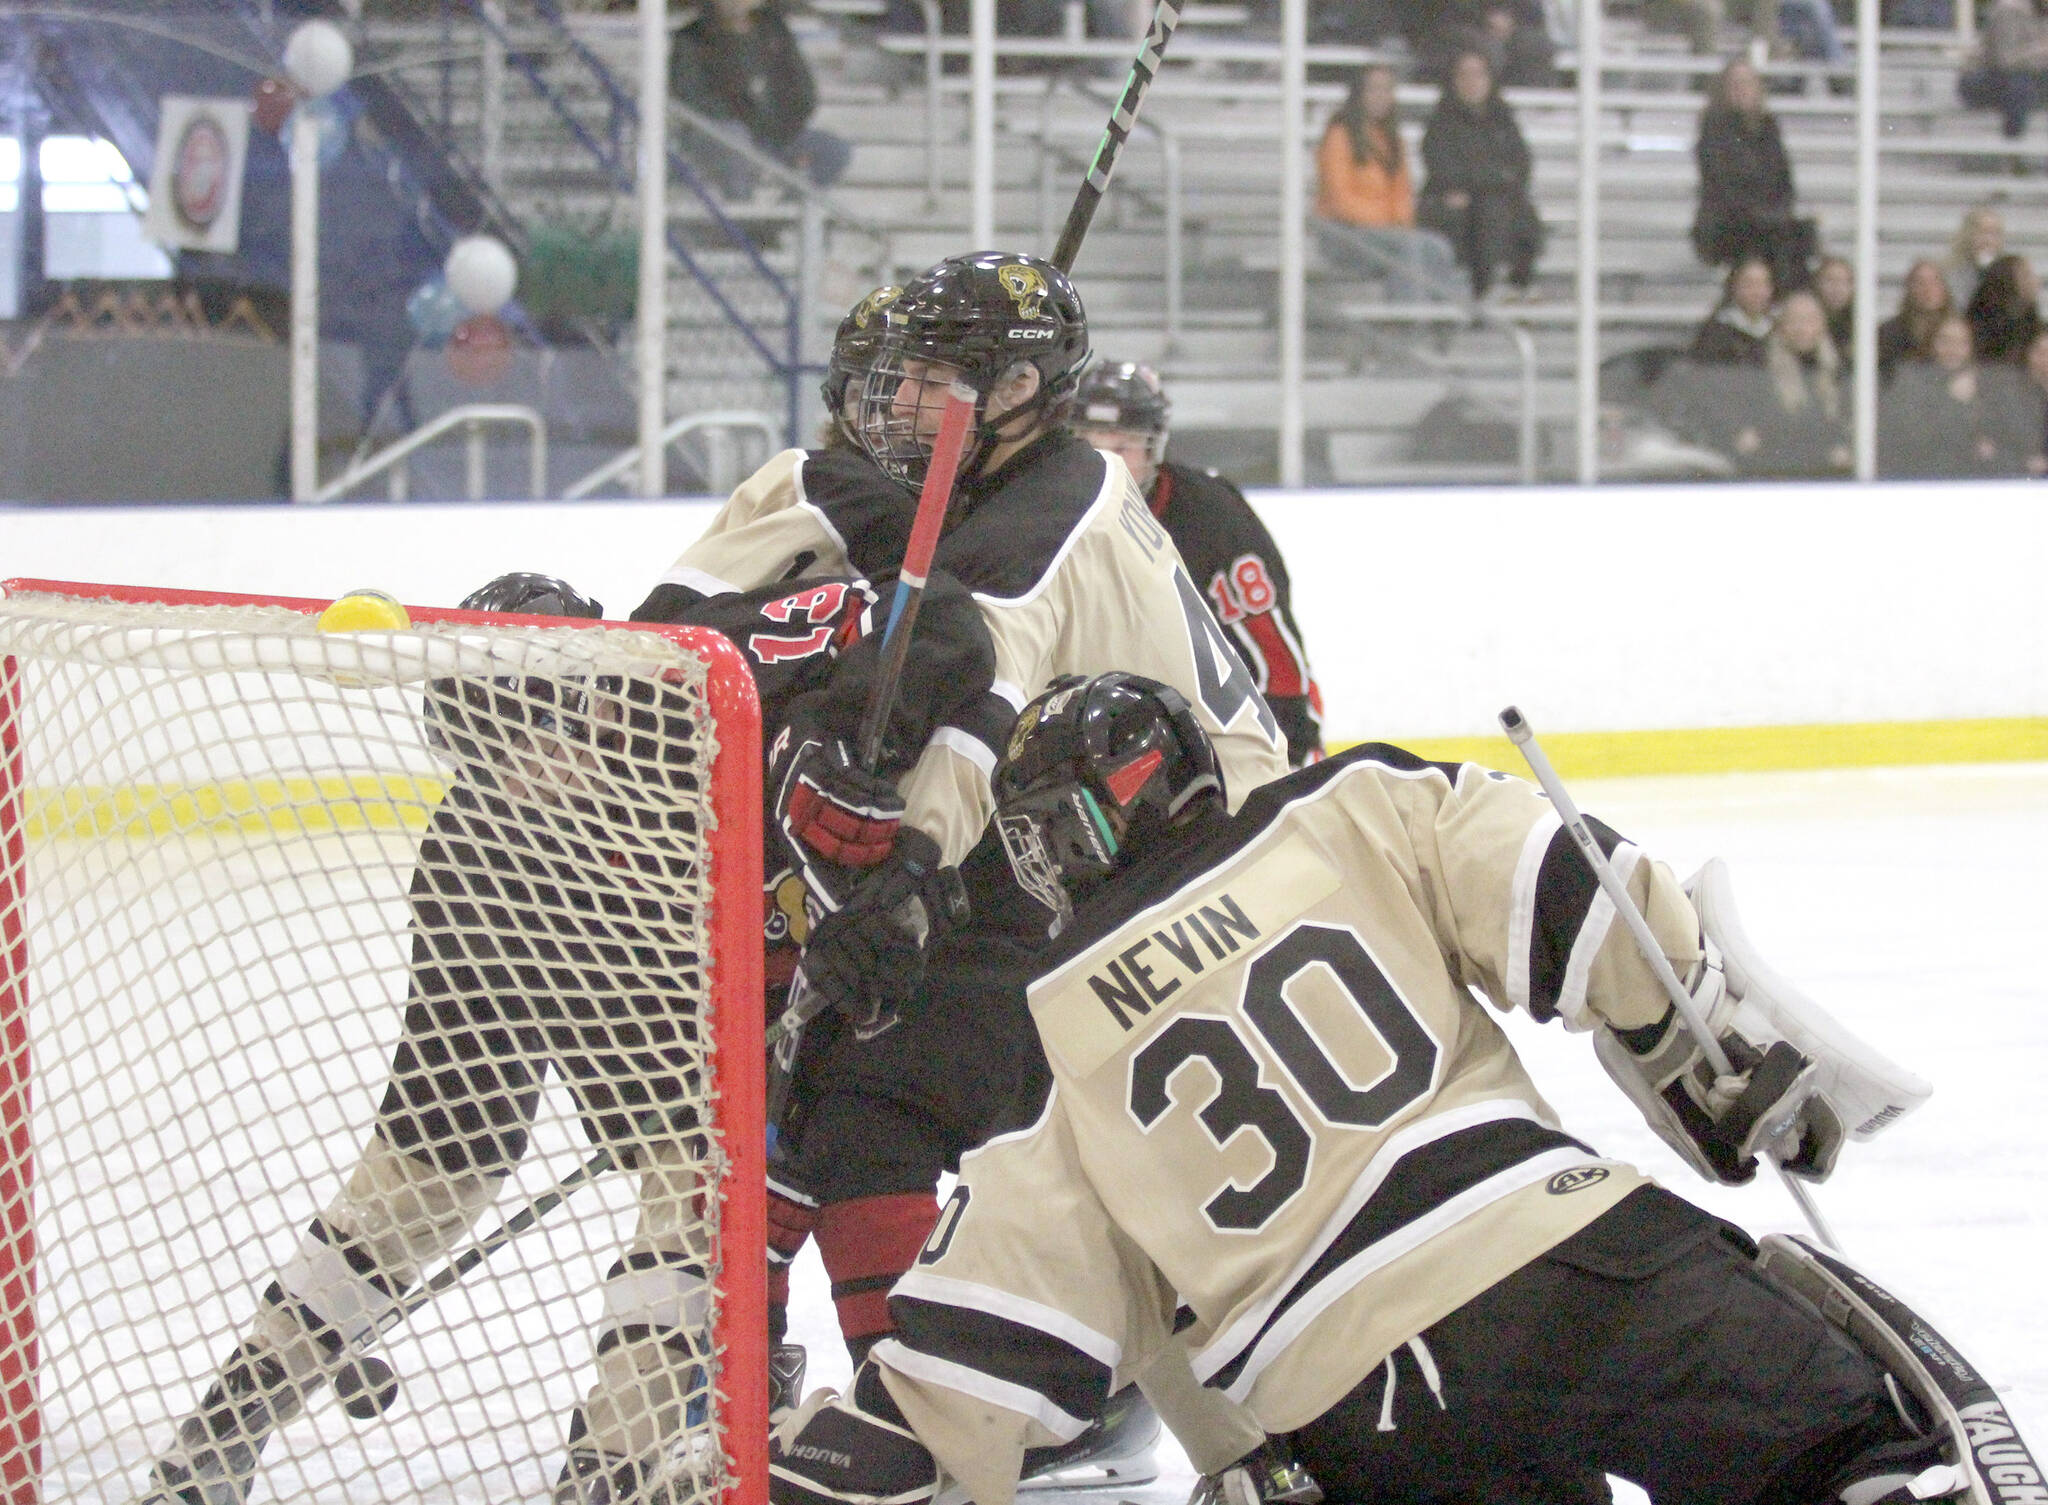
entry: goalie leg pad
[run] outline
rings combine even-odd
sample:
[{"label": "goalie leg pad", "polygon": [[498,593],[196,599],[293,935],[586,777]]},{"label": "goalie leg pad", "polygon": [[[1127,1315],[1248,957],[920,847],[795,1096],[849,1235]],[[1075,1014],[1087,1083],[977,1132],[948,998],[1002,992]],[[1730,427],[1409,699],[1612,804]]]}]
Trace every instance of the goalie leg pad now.
[{"label": "goalie leg pad", "polygon": [[1974,1505],[2040,1505],[2048,1500],[2048,1474],[2020,1435],[1996,1389],[1952,1345],[1903,1302],[1839,1257],[1799,1237],[1773,1234],[1761,1239],[1758,1264],[1780,1283],[1811,1301],[1826,1319],[1866,1350],[1905,1391],[1910,1404],[1922,1411],[1931,1431],[1945,1438],[1947,1463],[1958,1477],[1943,1481],[1927,1469],[1903,1485],[1908,1499],[1956,1499]]},{"label": "goalie leg pad", "polygon": [[829,1389],[816,1391],[771,1436],[770,1499],[773,1505],[839,1505],[857,1500],[862,1505],[914,1505],[932,1499],[938,1489],[938,1469],[932,1455],[914,1434],[872,1364],[863,1364],[845,1397]]}]

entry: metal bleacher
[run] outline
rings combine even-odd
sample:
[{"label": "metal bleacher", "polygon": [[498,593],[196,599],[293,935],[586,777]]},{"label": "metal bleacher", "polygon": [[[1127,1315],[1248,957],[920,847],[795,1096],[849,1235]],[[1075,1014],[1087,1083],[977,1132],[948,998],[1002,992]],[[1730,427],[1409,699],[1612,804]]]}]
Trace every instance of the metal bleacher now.
[{"label": "metal bleacher", "polygon": [[[1278,70],[1274,47],[1236,31],[1206,28],[1176,45],[1144,108],[1154,130],[1135,137],[1077,269],[1101,353],[1159,363],[1175,395],[1176,446],[1252,479],[1271,479],[1277,418]],[[1628,20],[1613,20],[1604,59],[1600,241],[1603,356],[1683,340],[1715,301],[1719,275],[1695,261],[1688,238],[1696,187],[1692,148],[1705,82],[1724,59],[1695,57]],[[1310,479],[1359,480],[1401,474],[1406,435],[1423,412],[1451,397],[1512,422],[1523,385],[1522,364],[1497,327],[1377,319],[1385,290],[1320,263],[1310,238],[1307,411]],[[964,68],[943,74],[935,106],[926,99],[925,37],[876,35],[851,0],[827,0],[836,14],[819,25],[820,123],[859,143],[841,194],[891,231],[894,260],[911,267],[958,249],[969,218],[967,84]],[[1889,313],[1910,260],[1945,253],[1963,210],[1988,198],[2002,203],[2013,248],[2025,250],[2048,234],[2048,151],[2003,141],[1991,116],[1955,104],[1960,53],[1951,34],[1887,33],[1881,81],[1883,175],[1879,273],[1881,310]],[[1041,250],[1049,241],[1123,68],[1126,43],[999,39],[998,238]],[[1534,345],[1545,474],[1569,474],[1575,359],[1577,96],[1571,88],[1508,91],[1536,160],[1535,193],[1549,236],[1532,302],[1489,311],[1526,329]],[[1773,62],[1767,69],[1806,211],[1819,217],[1824,251],[1847,253],[1854,231],[1854,99],[1848,71]],[[1312,81],[1303,151],[1311,153],[1343,86]],[[1312,77],[1327,80],[1370,55],[1356,49],[1311,48]],[[1405,84],[1400,95],[1412,145],[1435,98],[1434,88]],[[1178,278],[1167,278],[1167,220],[1177,209]],[[1160,133],[1177,143],[1171,173]]]}]

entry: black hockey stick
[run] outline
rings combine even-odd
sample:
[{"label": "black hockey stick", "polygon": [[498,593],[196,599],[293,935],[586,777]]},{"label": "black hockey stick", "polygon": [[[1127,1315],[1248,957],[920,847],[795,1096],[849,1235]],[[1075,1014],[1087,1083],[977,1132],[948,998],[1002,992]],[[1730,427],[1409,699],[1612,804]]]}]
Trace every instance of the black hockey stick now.
[{"label": "black hockey stick", "polygon": [[[219,1401],[209,1396],[180,1426],[176,1450],[160,1454],[138,1505],[242,1505],[253,1481],[258,1456],[281,1421],[272,1414],[273,1390],[254,1384],[238,1387],[231,1376],[237,1365],[249,1369],[240,1350],[215,1383],[224,1391]],[[331,1366],[331,1382],[349,1417],[365,1421],[379,1415],[395,1401],[399,1384],[388,1363],[367,1352],[368,1345],[461,1282],[470,1272],[577,1192],[620,1164],[617,1148],[602,1147],[549,1190],[529,1200],[495,1229],[408,1293],[349,1345],[350,1352]],[[679,1124],[674,1110],[647,1112],[635,1121],[634,1130],[646,1138],[695,1126]],[[291,1385],[291,1395],[303,1405],[303,1387]]]},{"label": "black hockey stick", "polygon": [[1049,259],[1063,272],[1071,272],[1094,214],[1108,188],[1118,158],[1135,122],[1144,98],[1180,19],[1180,7],[1171,0],[1157,0],[1148,30],[1130,70],[1123,91],[1105,127],[1104,133]]}]

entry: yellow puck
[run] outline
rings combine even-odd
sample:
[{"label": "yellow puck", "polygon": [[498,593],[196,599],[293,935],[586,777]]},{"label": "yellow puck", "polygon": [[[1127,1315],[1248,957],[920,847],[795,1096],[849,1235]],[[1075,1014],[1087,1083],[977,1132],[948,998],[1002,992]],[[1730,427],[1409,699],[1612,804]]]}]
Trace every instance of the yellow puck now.
[{"label": "yellow puck", "polygon": [[316,623],[320,631],[333,633],[400,630],[411,626],[407,609],[394,597],[384,592],[366,589],[351,591],[338,598],[322,612]]}]

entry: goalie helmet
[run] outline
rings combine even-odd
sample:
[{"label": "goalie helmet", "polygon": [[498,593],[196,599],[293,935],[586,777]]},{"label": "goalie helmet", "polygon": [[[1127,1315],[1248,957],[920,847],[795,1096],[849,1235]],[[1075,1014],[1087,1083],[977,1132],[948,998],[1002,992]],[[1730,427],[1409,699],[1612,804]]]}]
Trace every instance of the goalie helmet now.
[{"label": "goalie helmet", "polygon": [[[885,336],[864,374],[853,424],[859,445],[890,475],[909,486],[921,482],[945,395],[942,376],[955,377],[975,391],[975,436],[961,464],[961,476],[975,476],[992,447],[1065,420],[1089,352],[1085,309],[1068,276],[1048,261],[1022,253],[983,252],[946,259],[911,281],[887,308]],[[1021,362],[1039,371],[1038,391],[1018,406],[988,417],[988,397]]]},{"label": "goalie helmet", "polygon": [[1063,919],[1069,901],[1132,860],[1158,835],[1225,808],[1225,789],[1212,744],[1183,696],[1166,684],[1120,671],[1092,677],[1062,676],[1022,712],[995,778],[999,830],[1019,883]]},{"label": "goalie helmet", "polygon": [[[576,741],[585,739],[588,698],[586,686],[543,677],[506,675],[488,677],[444,677],[430,681],[426,703],[428,738],[433,745],[474,766],[495,762],[519,743],[529,743],[534,734]],[[502,574],[463,598],[460,610],[600,620],[604,607],[559,578],[531,572]]]}]

